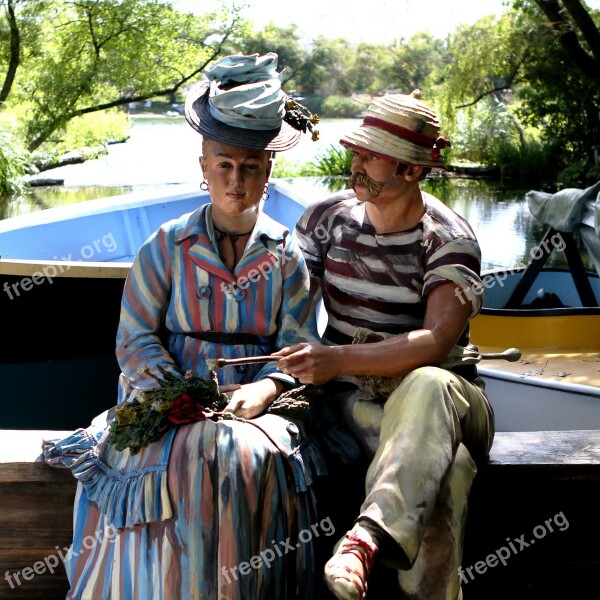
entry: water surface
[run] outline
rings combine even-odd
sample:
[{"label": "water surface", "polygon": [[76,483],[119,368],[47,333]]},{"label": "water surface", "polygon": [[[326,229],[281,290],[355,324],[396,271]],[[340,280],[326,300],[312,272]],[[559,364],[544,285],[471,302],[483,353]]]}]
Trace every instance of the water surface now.
[{"label": "water surface", "polygon": [[[55,206],[122,194],[132,191],[173,192],[179,185],[200,184],[201,174],[198,159],[200,152],[200,136],[188,126],[183,117],[143,117],[134,118],[130,137],[127,142],[110,146],[107,155],[80,165],[71,165],[44,172],[41,176],[65,180],[62,186],[34,188],[31,192],[0,207],[0,219]],[[424,187],[468,220],[476,233],[482,248],[482,263],[484,268],[509,267],[528,263],[534,246],[543,236],[543,227],[537,224],[529,212],[525,199],[525,189],[514,189],[485,180],[436,178],[426,181]],[[284,153],[286,162],[308,162],[329,146],[337,143],[344,133],[360,123],[355,119],[329,119],[320,123],[320,140],[315,143],[304,135],[298,146]],[[327,192],[326,183],[320,180],[302,178],[292,180],[302,193],[323,195]],[[563,263],[562,256],[558,255],[551,262]]]}]

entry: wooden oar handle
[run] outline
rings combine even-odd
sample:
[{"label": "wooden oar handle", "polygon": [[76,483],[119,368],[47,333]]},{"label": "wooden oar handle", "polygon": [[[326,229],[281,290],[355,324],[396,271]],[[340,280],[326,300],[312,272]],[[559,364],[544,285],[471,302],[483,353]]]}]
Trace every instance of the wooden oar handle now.
[{"label": "wooden oar handle", "polygon": [[236,365],[263,363],[279,360],[280,357],[266,356],[254,356],[252,357],[248,357],[232,359],[226,359],[222,358],[216,359],[216,365],[218,369],[225,366]]},{"label": "wooden oar handle", "polygon": [[[222,358],[216,359],[216,367],[220,368],[228,366],[248,364],[265,363],[279,360],[280,357],[276,357],[267,355],[265,356],[258,356],[230,359],[226,359]],[[485,359],[489,360],[494,359],[503,359],[511,362],[515,362],[521,358],[521,352],[516,348],[510,348],[502,352],[496,353],[480,353],[481,359]]]},{"label": "wooden oar handle", "polygon": [[521,357],[521,352],[516,348],[510,348],[502,352],[496,353],[480,353],[481,359],[502,359],[506,360],[510,362],[514,362],[518,361]]}]

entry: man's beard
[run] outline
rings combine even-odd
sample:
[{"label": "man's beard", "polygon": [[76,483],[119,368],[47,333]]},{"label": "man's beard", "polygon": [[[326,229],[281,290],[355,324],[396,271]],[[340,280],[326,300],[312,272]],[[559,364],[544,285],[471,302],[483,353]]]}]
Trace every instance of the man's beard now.
[{"label": "man's beard", "polygon": [[349,179],[349,183],[352,188],[355,189],[355,184],[361,184],[365,186],[369,194],[372,198],[376,198],[380,193],[385,184],[382,182],[378,182],[374,180],[367,175],[362,173],[356,173],[351,175]]}]

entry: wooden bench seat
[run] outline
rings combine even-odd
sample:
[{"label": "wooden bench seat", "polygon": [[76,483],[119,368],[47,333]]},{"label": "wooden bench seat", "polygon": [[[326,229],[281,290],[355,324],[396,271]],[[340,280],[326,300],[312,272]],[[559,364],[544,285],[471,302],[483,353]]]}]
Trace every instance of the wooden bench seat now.
[{"label": "wooden bench seat", "polygon": [[[462,564],[463,572],[471,566],[471,572],[463,574],[463,592],[465,600],[566,600],[596,597],[600,557],[600,430],[551,432],[497,432],[489,463],[480,468],[471,492],[464,554]],[[498,559],[499,555],[506,556],[505,564]]]},{"label": "wooden bench seat", "polygon": [[[472,490],[463,563],[464,575],[463,591],[465,600],[582,598],[593,592],[600,567],[600,430],[557,432],[497,432],[489,463],[481,467]],[[65,597],[68,586],[62,563],[54,569],[52,557],[64,552],[71,539],[73,502],[76,484],[69,472],[37,463],[42,438],[60,437],[68,432],[29,430],[0,431],[0,598],[52,600]],[[374,581],[368,600],[389,599],[389,592]],[[497,556],[505,556],[505,566],[492,558],[486,563],[486,557]]]},{"label": "wooden bench seat", "polygon": [[65,549],[71,544],[73,503],[76,489],[76,482],[69,471],[49,467],[38,460],[42,438],[62,437],[70,432],[31,430],[2,430],[0,434],[0,598],[52,600],[56,598],[64,599],[68,590],[68,584],[62,561],[54,568],[55,557],[65,556]]}]

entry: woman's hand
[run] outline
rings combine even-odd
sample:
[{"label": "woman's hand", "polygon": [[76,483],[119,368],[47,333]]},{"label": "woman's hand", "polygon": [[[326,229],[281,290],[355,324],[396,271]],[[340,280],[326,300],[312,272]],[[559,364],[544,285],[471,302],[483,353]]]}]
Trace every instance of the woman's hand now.
[{"label": "woman's hand", "polygon": [[341,374],[341,357],[342,347],[327,346],[319,343],[303,343],[284,348],[272,355],[283,357],[276,363],[279,370],[296,378],[302,383],[311,384],[322,384],[336,377]]},{"label": "woman's hand", "polygon": [[263,413],[279,395],[283,389],[283,384],[268,377],[259,381],[238,386],[235,390],[227,392],[231,399],[225,408],[223,412],[229,412],[240,418],[251,419]]}]

